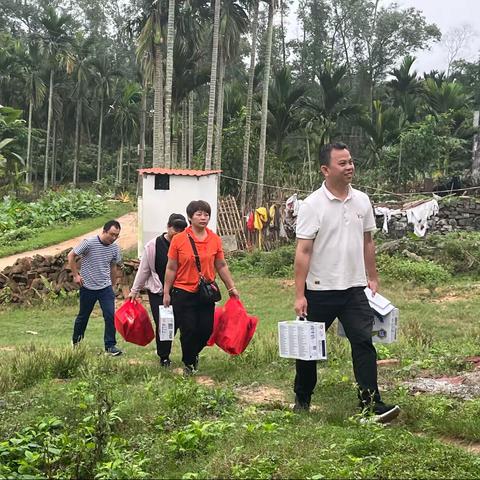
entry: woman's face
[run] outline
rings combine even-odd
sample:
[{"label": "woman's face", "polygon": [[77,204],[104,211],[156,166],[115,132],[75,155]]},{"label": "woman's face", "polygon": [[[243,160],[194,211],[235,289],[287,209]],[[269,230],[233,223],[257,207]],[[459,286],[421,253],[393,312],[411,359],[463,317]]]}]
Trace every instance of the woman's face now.
[{"label": "woman's face", "polygon": [[207,212],[203,211],[197,211],[192,215],[191,220],[192,227],[193,226],[204,229],[208,224],[210,219],[210,215]]}]

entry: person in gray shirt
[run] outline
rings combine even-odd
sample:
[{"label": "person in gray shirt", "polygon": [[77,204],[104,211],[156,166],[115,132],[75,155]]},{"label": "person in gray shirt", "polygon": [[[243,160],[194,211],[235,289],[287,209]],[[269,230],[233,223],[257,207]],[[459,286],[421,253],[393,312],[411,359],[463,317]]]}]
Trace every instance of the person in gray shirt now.
[{"label": "person in gray shirt", "polygon": [[[90,315],[96,302],[100,303],[105,323],[104,338],[105,352],[113,356],[118,356],[123,353],[116,345],[116,333],[114,324],[115,296],[112,286],[113,281],[117,276],[117,265],[121,263],[120,247],[115,243],[119,236],[121,227],[118,221],[112,219],[104,225],[102,234],[85,239],[78,245],[72,249],[68,255],[68,263],[73,275],[74,280],[80,287],[80,308],[74,324],[72,343],[75,346],[83,339]],[[78,271],[76,261],[81,256],[81,265],[80,272]]]}]

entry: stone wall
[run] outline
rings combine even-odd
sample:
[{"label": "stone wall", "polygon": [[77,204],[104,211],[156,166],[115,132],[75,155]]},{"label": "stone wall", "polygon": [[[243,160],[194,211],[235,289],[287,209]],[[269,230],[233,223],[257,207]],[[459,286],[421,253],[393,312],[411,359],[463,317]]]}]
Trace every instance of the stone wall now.
[{"label": "stone wall", "polygon": [[[439,214],[428,219],[428,227],[427,234],[433,232],[446,233],[456,231],[480,231],[480,200],[472,197],[448,197],[439,200]],[[401,238],[408,232],[413,232],[413,225],[407,223],[406,213],[402,212],[401,214],[393,215],[388,223],[388,227],[389,231],[387,236],[393,238]],[[376,216],[377,227],[381,230],[383,225],[383,216]]]}]

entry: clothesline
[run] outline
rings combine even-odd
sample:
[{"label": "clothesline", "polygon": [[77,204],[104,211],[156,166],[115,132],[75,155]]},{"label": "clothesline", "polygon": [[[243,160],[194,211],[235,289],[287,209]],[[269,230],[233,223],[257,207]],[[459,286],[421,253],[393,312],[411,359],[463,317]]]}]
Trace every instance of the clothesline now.
[{"label": "clothesline", "polygon": [[[435,191],[425,192],[416,192],[398,193],[380,189],[376,187],[372,187],[356,184],[351,184],[357,188],[370,190],[379,193],[393,195],[400,197],[404,197],[415,196],[420,194],[425,195],[444,193],[464,192],[474,190],[480,190],[480,186],[474,187],[469,187],[457,189],[452,189]],[[309,191],[295,188],[296,187],[282,187],[275,185],[266,184],[247,180],[246,183],[254,185],[268,187],[283,190],[310,194],[313,191]],[[244,180],[222,174],[221,173],[221,177],[237,181],[237,182],[241,182]]]}]

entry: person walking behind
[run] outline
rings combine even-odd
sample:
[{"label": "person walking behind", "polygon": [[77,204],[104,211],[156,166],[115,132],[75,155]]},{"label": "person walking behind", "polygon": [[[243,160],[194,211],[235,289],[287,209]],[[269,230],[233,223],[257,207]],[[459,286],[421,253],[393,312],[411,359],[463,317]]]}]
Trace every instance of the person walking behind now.
[{"label": "person walking behind", "polygon": [[230,296],[239,296],[224,257],[222,243],[220,237],[207,228],[211,213],[211,207],[207,202],[200,200],[190,202],[186,210],[187,216],[191,225],[173,238],[169,250],[165,278],[163,304],[167,307],[171,303],[173,307],[175,320],[180,328],[182,352],[182,360],[184,364],[184,375],[191,375],[197,371],[199,354],[205,346],[213,330],[213,326],[215,303],[204,301],[198,291],[200,275],[195,258],[195,250],[197,250],[202,274],[207,281],[214,281],[216,271],[225,285]]},{"label": "person walking behind", "polygon": [[[72,342],[75,347],[83,339],[90,315],[96,302],[100,303],[105,324],[104,337],[105,352],[113,356],[118,356],[123,353],[116,345],[116,333],[114,324],[115,296],[112,285],[117,277],[117,265],[121,263],[120,247],[115,243],[119,236],[121,227],[118,221],[111,220],[104,224],[102,234],[85,239],[68,253],[68,263],[73,275],[74,280],[80,287],[80,309],[74,323]],[[79,274],[76,263],[77,257],[81,257],[81,268]]]},{"label": "person walking behind", "polygon": [[[309,321],[324,322],[327,330],[336,318],[341,322],[351,346],[354,373],[358,388],[359,405],[364,413],[374,412],[377,421],[386,422],[396,417],[400,410],[398,406],[388,405],[382,402],[377,383],[377,356],[372,340],[373,312],[369,305],[364,289],[368,285],[374,295],[378,288],[379,281],[376,268],[374,243],[372,235],[376,228],[371,204],[367,194],[350,187],[355,169],[349,150],[343,142],[325,145],[320,152],[320,164],[325,180],[321,187],[305,199],[299,210],[296,229],[297,245],[294,265],[296,298],[294,307],[296,314],[302,317],[308,316]],[[311,398],[317,379],[316,361],[296,360],[295,395],[295,410],[309,410]]]},{"label": "person walking behind", "polygon": [[[141,289],[146,288],[153,317],[155,322],[156,344],[156,348],[157,354],[160,358],[160,365],[164,367],[169,367],[171,363],[170,357],[172,341],[161,341],[159,333],[159,308],[163,303],[163,289],[166,267],[168,259],[167,255],[172,238],[177,234],[183,231],[188,226],[185,217],[180,214],[172,213],[169,218],[167,225],[167,231],[146,243],[141,260],[129,297],[134,300],[139,297]],[[179,324],[175,321],[175,335]]]}]

